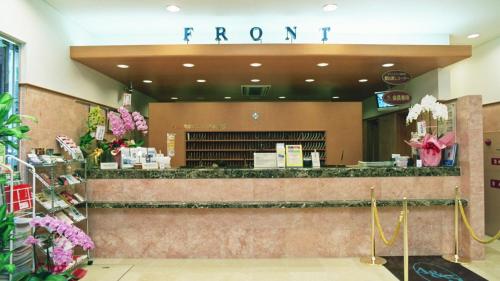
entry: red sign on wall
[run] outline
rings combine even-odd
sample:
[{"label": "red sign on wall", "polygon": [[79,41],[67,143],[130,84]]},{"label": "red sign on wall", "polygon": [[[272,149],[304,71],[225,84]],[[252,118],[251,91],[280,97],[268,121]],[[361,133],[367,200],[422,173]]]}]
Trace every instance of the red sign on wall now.
[{"label": "red sign on wall", "polygon": [[491,165],[499,165],[500,167],[500,158],[491,158]]},{"label": "red sign on wall", "polygon": [[490,181],[490,186],[493,188],[499,188],[500,190],[500,180],[496,180],[492,179]]},{"label": "red sign on wall", "polygon": [[396,105],[400,105],[408,103],[411,101],[411,96],[407,92],[395,90],[393,91],[388,91],[384,92],[383,99],[383,101],[389,104]]}]

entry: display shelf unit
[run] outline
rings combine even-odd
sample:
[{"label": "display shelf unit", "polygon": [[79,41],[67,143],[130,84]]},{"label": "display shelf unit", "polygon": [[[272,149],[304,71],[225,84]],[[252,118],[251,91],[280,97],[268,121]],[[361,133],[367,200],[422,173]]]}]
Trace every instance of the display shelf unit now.
[{"label": "display shelf unit", "polygon": [[[85,160],[67,160],[63,162],[57,162],[50,164],[45,164],[35,165],[37,171],[36,178],[40,187],[36,189],[35,198],[37,204],[43,212],[50,215],[76,225],[83,230],[89,235],[87,181],[87,164]],[[90,250],[85,252],[77,253],[77,259],[74,264],[80,264],[85,261],[89,264],[92,264],[91,254]]]},{"label": "display shelf unit", "polygon": [[276,152],[276,143],[283,143],[286,145],[302,145],[304,157],[309,157],[312,152],[316,151],[320,153],[321,164],[324,165],[326,161],[326,135],[325,131],[233,131],[229,132],[186,132],[186,166],[194,168],[210,167],[215,164],[220,167],[243,168],[253,168],[253,153],[260,152]]},{"label": "display shelf unit", "polygon": [[[13,170],[11,167],[1,163],[2,173],[7,179],[7,185],[0,187],[0,205],[7,204],[7,213],[14,213],[14,220],[15,226],[13,230],[13,234],[14,240],[10,241],[8,249],[12,254],[9,259],[9,262],[16,265],[16,273],[25,273],[34,270],[35,266],[34,252],[33,248],[22,243],[28,236],[33,234],[33,228],[29,225],[29,221],[35,217],[35,199],[34,195],[35,185],[26,184],[31,176],[32,181],[35,177],[36,172],[34,167],[28,163],[18,158],[8,154],[5,158],[8,161],[15,162],[20,171],[24,169],[27,173],[26,177],[22,176],[22,172]],[[13,280],[14,276],[11,274],[0,274],[0,280]]]}]

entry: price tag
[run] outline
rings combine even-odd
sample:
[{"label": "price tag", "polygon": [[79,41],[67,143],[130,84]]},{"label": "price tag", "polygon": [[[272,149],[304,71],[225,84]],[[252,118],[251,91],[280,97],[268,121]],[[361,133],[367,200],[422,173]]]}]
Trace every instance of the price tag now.
[{"label": "price tag", "polygon": [[426,122],[424,121],[419,121],[421,122],[417,122],[417,132],[418,136],[425,136],[426,134]]},{"label": "price tag", "polygon": [[105,131],[105,127],[103,125],[99,125],[96,127],[96,131],[95,136],[96,140],[102,141],[104,139]]}]

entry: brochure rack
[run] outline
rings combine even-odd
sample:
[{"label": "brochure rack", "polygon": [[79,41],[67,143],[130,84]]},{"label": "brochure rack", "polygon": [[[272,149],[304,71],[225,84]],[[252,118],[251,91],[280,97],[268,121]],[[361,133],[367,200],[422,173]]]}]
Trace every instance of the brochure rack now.
[{"label": "brochure rack", "polygon": [[[40,184],[34,195],[35,200],[40,209],[45,213],[75,225],[89,234],[88,212],[87,193],[87,165],[85,160],[66,160],[52,163],[35,165],[37,172],[34,177]],[[72,269],[85,262],[92,265],[91,252],[89,251],[77,253],[73,263],[69,265],[67,269]]]},{"label": "brochure rack", "polygon": [[[16,273],[31,272],[35,267],[35,263],[33,247],[24,245],[24,241],[28,236],[33,234],[34,229],[28,224],[35,216],[35,195],[34,197],[35,184],[34,180],[36,173],[35,167],[18,158],[11,155],[7,155],[6,160],[13,160],[17,161],[20,170],[26,170],[29,177],[33,183],[32,185],[26,184],[30,179],[24,180],[20,173],[15,171],[10,166],[0,163],[2,171],[9,181],[6,186],[0,186],[1,191],[0,196],[1,197],[0,204],[7,204],[7,212],[15,215],[14,216],[15,227],[13,231],[14,239],[9,242],[9,251],[13,252],[10,258],[10,263],[16,264]],[[13,274],[0,275],[0,280],[13,280]]]}]

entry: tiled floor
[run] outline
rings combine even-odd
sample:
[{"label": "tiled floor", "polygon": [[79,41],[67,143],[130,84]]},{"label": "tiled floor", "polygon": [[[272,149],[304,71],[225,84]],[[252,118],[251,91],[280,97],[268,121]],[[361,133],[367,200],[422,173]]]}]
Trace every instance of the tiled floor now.
[{"label": "tiled floor", "polygon": [[[167,259],[163,260],[153,259],[96,259],[93,266],[88,267],[89,272],[84,281],[185,281],[200,280],[209,281],[213,280],[222,281],[281,281],[288,280],[293,281],[298,280],[331,281],[335,280],[350,281],[376,281],[381,280],[385,281],[398,280],[387,270],[381,266],[370,266],[359,263],[358,258],[337,258],[335,259],[256,259],[252,260],[244,259],[221,260],[191,259]],[[486,260],[482,261],[476,261],[466,267],[489,280],[500,280],[500,240],[487,246]]]}]

